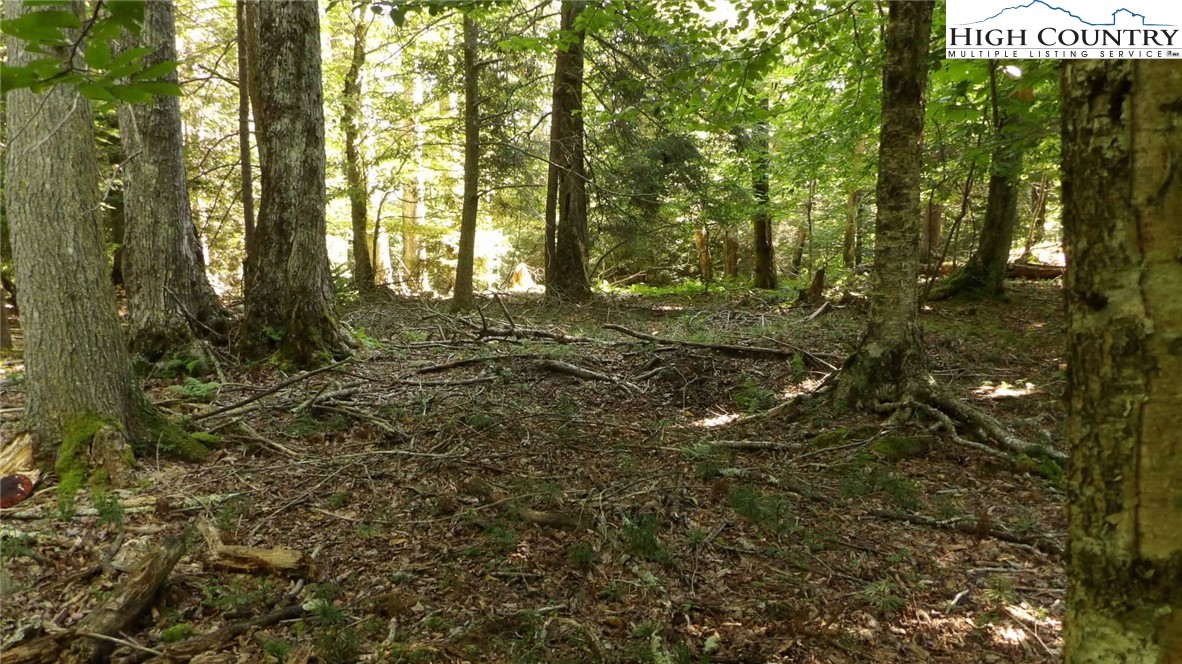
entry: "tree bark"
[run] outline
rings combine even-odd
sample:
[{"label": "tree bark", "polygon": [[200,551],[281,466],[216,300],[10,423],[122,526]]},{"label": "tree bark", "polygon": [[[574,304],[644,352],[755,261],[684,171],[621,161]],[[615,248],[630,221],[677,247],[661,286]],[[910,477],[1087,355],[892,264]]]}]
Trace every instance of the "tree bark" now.
[{"label": "tree bark", "polygon": [[713,271],[712,258],[709,243],[709,237],[708,228],[704,226],[699,226],[694,228],[694,242],[696,250],[699,274],[703,284],[709,284],[713,279]]},{"label": "tree bark", "polygon": [[732,233],[731,228],[726,228],[723,242],[724,246],[724,276],[728,279],[736,279],[739,275],[739,243]]},{"label": "tree bark", "polygon": [[250,80],[251,74],[248,60],[247,31],[245,0],[237,0],[235,4],[236,16],[238,88],[239,106],[238,110],[240,170],[241,174],[240,197],[243,208],[244,256],[249,253],[255,224],[253,186],[252,155],[250,143]]},{"label": "tree bark", "polygon": [[843,265],[847,268],[854,268],[857,263],[857,256],[856,249],[857,245],[858,223],[864,192],[855,188],[848,191],[847,196],[845,222],[843,240]]},{"label": "tree bark", "polygon": [[353,284],[356,291],[364,293],[375,288],[375,276],[368,239],[368,178],[362,152],[362,71],[366,62],[366,44],[371,12],[363,6],[357,6],[352,10],[353,30],[353,40],[350,63],[344,79],[342,122],[345,136],[345,173],[349,197],[352,232],[353,262]]},{"label": "tree bark", "polygon": [[870,296],[870,324],[859,346],[843,367],[835,395],[837,401],[859,406],[885,400],[893,400],[909,392],[922,377],[923,359],[919,344],[918,313],[919,223],[922,213],[921,184],[924,105],[932,16],[932,3],[895,1],[890,3],[884,54],[882,112],[878,169],[876,235],[873,285]]},{"label": "tree bark", "polygon": [[574,32],[574,40],[565,51],[559,50],[555,67],[554,116],[558,129],[558,140],[552,142],[562,154],[559,164],[554,252],[546,285],[547,296],[574,301],[587,301],[592,295],[588,265],[588,234],[587,219],[588,203],[584,157],[584,130],[582,110],[585,31],[575,29],[577,20],[587,3],[583,0],[562,0],[561,30]]},{"label": "tree bark", "polygon": [[[770,133],[768,123],[762,120],[756,127],[753,139],[753,152],[751,156],[752,186],[756,207],[752,223],[753,229],[754,263],[754,287],[762,289],[776,289],[778,284],[774,253],[774,232],[770,207]],[[766,110],[769,101],[765,99],[764,104]]]},{"label": "tree bark", "polygon": [[410,292],[430,292],[431,288],[426,269],[426,254],[419,240],[422,200],[423,128],[418,119],[418,109],[421,102],[422,80],[415,68],[413,49],[409,46],[403,53],[403,64],[407,69],[404,88],[404,102],[414,111],[406,121],[404,129],[413,142],[412,157],[402,182],[401,203],[401,229],[402,259],[406,288]]},{"label": "tree bark", "polygon": [[[225,313],[207,279],[201,249],[192,217],[184,161],[184,149],[179,97],[158,96],[148,103],[119,106],[118,117],[125,164],[124,201],[126,225],[122,274],[128,298],[131,343],[134,350],[152,361],[191,344],[195,338],[225,333]],[[174,5],[170,0],[159,0],[145,4],[143,25],[138,35],[128,35],[127,46],[153,49],[144,59],[145,66],[176,60]],[[178,82],[174,72],[164,80]]]},{"label": "tree bark", "polygon": [[1031,185],[1031,199],[1032,217],[1022,255],[1017,261],[1022,262],[1034,262],[1033,247],[1042,242],[1045,236],[1045,231],[1047,204],[1050,192],[1049,179],[1045,174],[1037,183]]},{"label": "tree bark", "polygon": [[452,312],[472,308],[474,300],[474,251],[479,199],[479,160],[480,140],[478,48],[478,26],[470,14],[465,14],[463,19],[464,83],[465,96],[464,107],[464,189],[455,284],[451,306]]},{"label": "tree bark", "polygon": [[[7,124],[11,131],[6,156],[6,208],[12,240],[22,326],[27,383],[25,423],[36,435],[38,456],[51,457],[68,423],[80,417],[100,417],[119,424],[131,437],[141,433],[146,401],[133,373],[125,337],[119,325],[113,287],[110,283],[100,220],[99,184],[91,107],[74,86],[60,85],[37,95],[24,88],[8,92],[6,100]],[[8,64],[17,68],[46,55],[30,52],[22,39],[7,38]],[[26,14],[25,2],[10,0],[5,5],[8,20]],[[75,1],[69,6],[81,16],[84,5]]]},{"label": "tree bark", "polygon": [[925,221],[922,234],[921,245],[921,262],[925,264],[931,263],[933,259],[939,255],[939,244],[943,227],[944,205],[937,199],[936,192],[932,191],[926,206]]},{"label": "tree bark", "polygon": [[244,350],[258,358],[277,349],[297,364],[310,365],[346,351],[349,341],[336,320],[325,238],[325,156],[318,3],[299,0],[276,0],[258,4],[260,58],[269,64],[259,68],[259,103],[255,110],[260,152],[262,188],[255,251],[249,255],[245,293]]},{"label": "tree bark", "polygon": [[1177,155],[1182,154],[1182,129],[1177,121],[1182,102],[1182,67],[1173,61],[1083,60],[1062,63],[1062,118],[1064,231],[1067,256],[1068,363],[1069,515],[1068,607],[1065,622],[1065,660],[1070,664],[1089,662],[1160,664],[1182,661],[1182,506],[1177,495],[1182,483],[1178,432],[1182,426],[1182,358],[1178,332],[1182,327],[1182,265],[1178,255],[1182,234],[1177,211],[1182,208],[1182,179],[1178,178]]}]

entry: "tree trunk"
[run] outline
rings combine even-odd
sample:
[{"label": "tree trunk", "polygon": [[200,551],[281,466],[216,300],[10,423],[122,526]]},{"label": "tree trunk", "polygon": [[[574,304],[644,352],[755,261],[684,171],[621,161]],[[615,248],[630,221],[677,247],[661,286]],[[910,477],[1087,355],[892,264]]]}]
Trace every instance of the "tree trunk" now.
[{"label": "tree trunk", "polygon": [[1045,236],[1045,229],[1047,205],[1050,190],[1048,177],[1044,175],[1037,184],[1031,184],[1031,201],[1032,217],[1022,256],[1018,260],[1022,262],[1031,262],[1035,260],[1033,249],[1036,245],[1042,242]]},{"label": "tree trunk", "polygon": [[[157,96],[149,103],[119,106],[118,115],[125,166],[124,202],[126,221],[123,273],[128,302],[132,349],[153,361],[192,343],[194,338],[225,333],[225,313],[207,279],[201,249],[192,219],[184,160],[183,134],[178,96]],[[127,46],[153,49],[144,59],[145,66],[176,60],[174,6],[170,0],[159,0],[144,4],[144,21],[140,33],[127,39]],[[176,83],[175,72],[164,79]]]},{"label": "tree trunk", "polygon": [[554,280],[554,258],[556,250],[557,218],[557,204],[560,173],[566,163],[562,142],[563,130],[561,123],[563,116],[561,106],[563,99],[560,89],[564,54],[559,50],[555,65],[550,120],[550,132],[544,215],[543,279],[547,286]]},{"label": "tree trunk", "polygon": [[1178,332],[1182,327],[1182,265],[1177,258],[1182,236],[1177,210],[1182,209],[1182,180],[1177,177],[1177,155],[1182,154],[1182,133],[1177,112],[1182,106],[1182,67],[1170,61],[1082,60],[1062,63],[1063,222],[1068,265],[1068,438],[1070,442],[1068,604],[1065,625],[1065,660],[1070,664],[1089,662],[1156,664],[1182,661],[1182,504],[1177,493],[1182,485],[1182,465],[1178,461],[1178,432],[1182,427],[1182,364]]},{"label": "tree trunk", "polygon": [[850,189],[847,194],[845,223],[843,241],[843,265],[847,268],[854,268],[857,263],[857,239],[858,223],[863,193],[860,189]]},{"label": "tree trunk", "polygon": [[[120,328],[104,250],[100,218],[99,183],[90,103],[71,85],[59,85],[37,95],[24,88],[6,93],[7,127],[21,129],[11,134],[6,156],[6,208],[12,240],[22,326],[27,384],[25,423],[36,435],[38,456],[46,458],[53,454],[67,426],[83,418],[101,418],[117,424],[132,437],[142,433],[146,401],[133,373],[125,337]],[[17,68],[46,55],[29,51],[24,40],[7,37],[8,64]],[[8,0],[5,4],[7,19],[15,19],[27,13],[24,1]],[[75,1],[69,6],[81,16],[84,5]],[[67,50],[56,54],[68,58]]]},{"label": "tree trunk", "polygon": [[235,5],[237,32],[237,65],[239,84],[238,88],[239,104],[238,112],[239,132],[239,152],[241,171],[240,197],[243,208],[244,234],[244,255],[249,253],[254,229],[254,209],[252,155],[250,144],[250,70],[248,61],[247,30],[245,0],[237,0]]},{"label": "tree trunk", "polygon": [[263,153],[264,145],[258,139],[258,110],[261,106],[260,79],[261,60],[262,56],[260,43],[259,26],[259,7],[264,0],[243,0],[243,13],[242,32],[240,44],[246,48],[246,65],[248,70],[247,87],[250,108],[254,114],[256,138],[256,149],[258,153],[260,165],[265,158]]},{"label": "tree trunk", "polygon": [[939,255],[939,244],[942,231],[944,211],[943,204],[937,200],[935,192],[932,192],[926,206],[925,223],[923,228],[921,244],[921,263],[928,264]]},{"label": "tree trunk", "polygon": [[795,279],[800,277],[802,273],[804,252],[807,235],[806,226],[800,225],[795,227],[793,235],[792,248],[792,257],[788,269],[788,274],[791,279]]},{"label": "tree trunk", "polygon": [[697,255],[699,274],[703,284],[708,284],[713,280],[712,259],[709,244],[709,235],[707,227],[703,226],[695,227],[694,234],[694,241]]},{"label": "tree trunk", "polygon": [[255,252],[248,256],[243,344],[248,352],[258,358],[277,348],[297,364],[308,365],[346,351],[349,342],[336,320],[325,238],[325,154],[318,4],[300,0],[277,0],[258,4],[260,56],[269,66],[259,68],[259,104],[255,110],[260,152],[262,188]]},{"label": "tree trunk", "polygon": [[918,312],[919,222],[922,213],[921,184],[924,105],[933,4],[925,2],[891,1],[885,39],[882,109],[878,171],[876,237],[873,284],[870,296],[870,322],[859,347],[843,366],[835,397],[837,401],[857,405],[893,400],[911,390],[922,376],[923,358],[919,347]]},{"label": "tree trunk", "polygon": [[[562,153],[557,196],[557,219],[551,279],[546,282],[547,296],[574,301],[584,301],[592,297],[588,265],[588,231],[587,220],[588,204],[584,158],[583,91],[584,48],[585,32],[579,29],[573,33],[575,38],[565,51],[558,51],[555,69],[555,100],[559,139],[557,143]],[[587,3],[583,0],[562,0],[561,30],[574,31],[576,22]]]},{"label": "tree trunk", "polygon": [[739,275],[739,242],[733,235],[730,228],[726,228],[724,238],[724,276],[728,279],[736,279]]},{"label": "tree trunk", "polygon": [[403,53],[403,66],[407,69],[404,87],[404,102],[414,111],[404,124],[404,130],[413,142],[411,162],[402,181],[401,204],[401,258],[408,292],[430,292],[431,288],[426,269],[426,257],[419,240],[422,200],[423,128],[418,119],[419,105],[422,100],[422,79],[416,71],[413,50],[409,46]]},{"label": "tree trunk", "polygon": [[459,246],[455,284],[451,306],[452,312],[472,308],[474,301],[474,250],[479,198],[479,161],[480,139],[478,54],[477,50],[478,28],[470,14],[465,14],[463,19],[464,83],[465,98],[464,105],[464,193],[461,217]]},{"label": "tree trunk", "polygon": [[[754,273],[754,287],[762,289],[776,289],[778,282],[775,266],[773,227],[770,206],[770,133],[767,121],[762,121],[756,126],[751,159],[752,177],[752,186],[756,207],[753,219]],[[765,110],[768,105],[768,100],[764,99]]]},{"label": "tree trunk", "polygon": [[352,9],[353,31],[353,40],[350,64],[344,79],[342,122],[345,136],[345,173],[349,197],[352,232],[353,264],[353,287],[362,293],[372,290],[375,285],[375,276],[367,237],[368,227],[368,179],[363,157],[362,120],[362,71],[366,62],[366,44],[371,12],[362,5]]}]

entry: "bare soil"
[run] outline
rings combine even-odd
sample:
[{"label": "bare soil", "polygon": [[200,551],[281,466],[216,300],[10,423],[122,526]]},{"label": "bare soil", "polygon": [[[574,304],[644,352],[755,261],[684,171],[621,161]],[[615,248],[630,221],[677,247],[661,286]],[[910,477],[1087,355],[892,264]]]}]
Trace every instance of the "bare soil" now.
[{"label": "bare soil", "polygon": [[[59,513],[51,473],[30,500],[5,512],[4,527],[26,535],[3,539],[1,640],[38,621],[48,630],[73,626],[122,579],[137,559],[203,515],[218,526],[227,544],[296,549],[313,561],[304,574],[236,573],[219,567],[197,535],[132,642],[151,649],[283,606],[319,598],[303,617],[246,632],[203,661],[274,662],[1057,662],[1064,597],[1062,488],[1053,468],[1035,463],[1008,464],[955,443],[930,421],[856,412],[822,398],[763,418],[759,414],[817,385],[856,343],[866,312],[854,304],[805,320],[815,310],[745,293],[692,297],[604,297],[585,307],[558,307],[528,295],[483,302],[482,316],[451,317],[438,302],[387,299],[352,305],[344,317],[368,342],[359,359],[193,424],[222,436],[220,446],[203,465],[143,456],[137,485],[118,495],[125,506],[148,496],[153,507],[85,514],[94,499],[83,492],[70,519]],[[1012,281],[1009,303],[934,303],[922,315],[934,379],[958,397],[994,415],[1026,439],[1063,449],[1063,317],[1057,285]],[[238,402],[294,376],[266,363],[250,367],[221,356],[219,377],[148,379],[149,394],[166,409],[189,418]],[[601,328],[606,322],[667,338],[809,351],[798,358],[738,357],[705,348],[646,342]],[[22,403],[18,361],[6,363],[1,407],[16,410]],[[558,331],[581,340],[480,335],[480,328]],[[611,381],[580,378],[554,369],[555,361],[606,375]],[[142,661],[148,654],[120,645],[112,661]],[[11,439],[19,412],[5,409],[4,439]],[[213,496],[210,508],[186,509],[189,499]]]}]

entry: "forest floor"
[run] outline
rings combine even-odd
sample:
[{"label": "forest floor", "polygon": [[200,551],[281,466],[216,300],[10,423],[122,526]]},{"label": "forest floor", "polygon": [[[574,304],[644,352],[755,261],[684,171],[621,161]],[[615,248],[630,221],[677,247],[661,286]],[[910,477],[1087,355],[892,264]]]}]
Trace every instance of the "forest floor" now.
[{"label": "forest floor", "polygon": [[[150,649],[312,598],[323,600],[301,617],[241,632],[203,662],[1057,662],[1064,597],[1062,487],[1053,470],[1011,465],[956,443],[925,421],[896,424],[822,400],[760,418],[769,408],[813,386],[850,351],[865,323],[864,307],[835,307],[809,320],[816,308],[734,291],[706,296],[604,296],[586,307],[558,307],[521,294],[485,302],[482,316],[451,317],[439,302],[407,300],[352,304],[343,315],[368,345],[357,360],[264,394],[289,377],[267,363],[247,367],[222,358],[223,379],[149,378],[149,394],[165,408],[191,417],[262,395],[252,402],[195,423],[222,436],[222,444],[203,465],[142,458],[136,487],[92,510],[84,492],[71,519],[59,514],[51,475],[31,499],[5,512],[4,525],[26,534],[3,539],[1,640],[39,619],[46,628],[71,626],[126,576],[119,572],[201,517],[216,525],[225,543],[301,551],[311,564],[291,575],[226,570],[196,536],[142,627],[126,639]],[[996,416],[1028,440],[1064,447],[1061,289],[1050,283],[1010,282],[1010,303],[934,303],[922,315],[934,379],[958,397]],[[606,323],[670,339],[776,348],[785,356],[746,356],[699,347],[647,342],[602,327]],[[23,395],[7,363],[4,438],[10,439]],[[143,661],[149,654],[120,645],[115,661]],[[572,365],[612,380],[571,376]],[[561,332],[570,338],[548,338],[525,330]]]}]

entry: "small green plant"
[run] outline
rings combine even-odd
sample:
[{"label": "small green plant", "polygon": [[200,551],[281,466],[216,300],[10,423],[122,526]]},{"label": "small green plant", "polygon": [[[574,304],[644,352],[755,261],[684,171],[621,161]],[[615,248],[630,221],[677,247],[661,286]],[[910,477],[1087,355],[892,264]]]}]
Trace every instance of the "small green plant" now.
[{"label": "small green plant", "polygon": [[1016,595],[1013,588],[1013,581],[1009,577],[998,575],[990,577],[987,581],[984,596],[989,600],[994,602],[1012,604],[1016,602]]},{"label": "small green plant", "polygon": [[465,423],[475,431],[482,431],[491,427],[496,423],[496,419],[490,414],[482,412],[469,414],[465,419]]},{"label": "small green plant", "polygon": [[351,499],[350,495],[345,492],[335,492],[329,496],[327,503],[330,509],[340,509],[346,506],[350,503]]},{"label": "small green plant", "polygon": [[668,562],[672,559],[669,552],[658,536],[658,523],[654,516],[647,514],[643,514],[631,520],[626,521],[622,530],[622,536],[626,550],[633,555],[656,562]]},{"label": "small green plant", "polygon": [[735,404],[748,414],[753,414],[770,409],[775,405],[775,393],[749,379],[735,393],[733,397]]},{"label": "small green plant", "polygon": [[607,584],[601,589],[597,595],[598,598],[608,601],[619,601],[623,595],[619,585],[613,581]]},{"label": "small green plant", "polygon": [[740,484],[733,487],[728,498],[729,505],[735,512],[744,517],[754,525],[775,534],[782,534],[796,529],[793,519],[793,513],[790,505],[781,495],[773,493],[765,493],[750,484]]},{"label": "small green plant", "polygon": [[494,549],[501,554],[512,552],[516,549],[518,541],[517,533],[511,528],[507,528],[499,524],[495,524],[488,529],[485,534],[492,544]]},{"label": "small green plant", "polygon": [[568,551],[568,560],[573,568],[586,571],[592,567],[596,559],[596,553],[592,544],[586,541],[579,541],[572,545]]},{"label": "small green plant", "polygon": [[102,524],[118,526],[124,524],[125,514],[125,510],[117,495],[104,491],[95,491],[94,496],[95,509],[98,513],[98,523]]},{"label": "small green plant", "polygon": [[186,640],[194,635],[196,631],[192,624],[188,623],[179,623],[163,630],[160,637],[162,642],[167,643],[174,643]]},{"label": "small green plant", "polygon": [[291,651],[291,645],[286,641],[279,639],[269,639],[264,642],[263,647],[264,653],[273,657],[281,663],[286,662],[290,655]]},{"label": "small green plant", "polygon": [[224,533],[236,533],[240,522],[243,517],[248,511],[248,507],[246,499],[242,496],[234,496],[224,501],[218,512],[216,518],[216,524],[219,530]]},{"label": "small green plant", "polygon": [[889,579],[882,579],[866,584],[859,593],[863,600],[871,607],[882,614],[894,614],[905,606],[906,602],[903,598],[895,594],[895,588],[893,582]]},{"label": "small green plant", "polygon": [[23,533],[18,535],[8,535],[0,536],[0,560],[7,561],[22,557],[32,557],[34,553],[34,539],[29,535]]},{"label": "small green plant", "polygon": [[208,400],[215,396],[222,386],[221,383],[214,381],[206,382],[191,376],[184,378],[184,383],[179,385],[170,385],[167,389],[172,392],[179,394],[186,399],[202,401]]},{"label": "small green plant", "polygon": [[644,639],[648,639],[659,632],[659,626],[651,621],[645,621],[636,625],[632,630],[633,636]]}]

